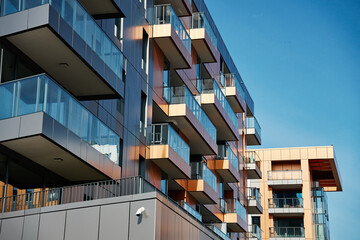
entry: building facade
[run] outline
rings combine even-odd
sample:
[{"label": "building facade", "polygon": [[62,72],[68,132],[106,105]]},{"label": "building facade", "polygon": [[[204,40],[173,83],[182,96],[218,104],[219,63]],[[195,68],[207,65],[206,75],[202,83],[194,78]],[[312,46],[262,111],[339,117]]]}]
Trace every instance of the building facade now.
[{"label": "building facade", "polygon": [[117,236],[122,239],[244,239],[250,235],[247,216],[250,211],[263,212],[257,201],[258,210],[249,208],[247,180],[261,178],[262,174],[259,165],[247,156],[247,146],[261,144],[261,129],[254,115],[254,103],[219,33],[203,0],[104,0],[100,1],[86,0],[1,0],[0,33],[0,170],[1,189],[0,239],[111,239]]},{"label": "building facade", "polygon": [[255,226],[254,229],[262,230],[263,235],[263,239],[279,239],[330,240],[329,221],[329,214],[328,210],[326,192],[331,192],[342,191],[341,178],[337,166],[336,158],[333,146],[324,146],[322,147],[282,148],[266,149],[255,149],[253,157],[259,162],[260,168],[264,174],[263,178],[259,180],[248,180],[248,184],[250,196],[256,196],[263,207],[263,214],[252,214],[250,204],[248,220],[250,226]]}]

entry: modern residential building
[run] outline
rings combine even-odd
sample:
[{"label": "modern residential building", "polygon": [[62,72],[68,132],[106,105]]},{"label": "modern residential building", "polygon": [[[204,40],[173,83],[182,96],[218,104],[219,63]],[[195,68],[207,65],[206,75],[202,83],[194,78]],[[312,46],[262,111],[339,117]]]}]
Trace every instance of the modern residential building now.
[{"label": "modern residential building", "polygon": [[254,115],[254,103],[219,33],[203,0],[1,0],[0,21],[0,195],[0,240],[20,239],[246,239],[248,228],[247,213],[263,213],[263,206],[257,192],[247,187],[247,179],[258,179],[262,177],[261,166],[247,157],[247,146],[261,144],[261,129]]},{"label": "modern residential building", "polygon": [[[330,240],[329,219],[326,192],[331,192],[342,191],[341,179],[337,164],[333,146],[323,146],[321,147],[281,148],[267,149],[257,149],[252,152],[248,152],[247,158],[251,161],[257,162],[261,170],[264,174],[263,178],[258,180],[248,180],[249,198],[249,214],[248,219],[250,227],[249,234],[261,232],[263,239],[270,240],[288,239],[313,240]],[[258,208],[253,199],[257,199],[260,204],[263,208]]]}]

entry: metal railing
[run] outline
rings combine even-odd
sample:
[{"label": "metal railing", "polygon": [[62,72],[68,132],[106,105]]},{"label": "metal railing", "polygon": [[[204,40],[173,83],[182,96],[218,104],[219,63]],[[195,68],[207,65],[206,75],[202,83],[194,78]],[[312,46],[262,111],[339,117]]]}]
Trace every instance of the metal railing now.
[{"label": "metal railing", "polygon": [[270,227],[269,229],[270,233],[270,237],[282,237],[280,238],[289,237],[297,237],[297,238],[301,237],[305,237],[305,231],[304,227]]},{"label": "metal railing", "polygon": [[192,162],[190,163],[191,167],[191,179],[203,179],[215,192],[217,191],[216,184],[216,177],[214,173],[209,169],[205,163],[201,162]]},{"label": "metal railing", "polygon": [[191,40],[185,28],[174,11],[171,5],[170,4],[167,4],[163,5],[158,5],[154,6],[155,21],[154,23],[155,25],[166,24],[171,24],[177,34],[189,53],[191,53]]},{"label": "metal railing", "polygon": [[169,87],[165,88],[170,90],[166,91],[168,95],[169,100],[168,104],[186,104],[187,106],[198,120],[204,127],[205,129],[214,141],[216,142],[216,131],[217,131],[214,125],[204,111],[201,106],[186,86],[182,86],[178,87]]},{"label": "metal railing", "polygon": [[217,80],[211,79],[199,79],[201,80],[197,80],[198,84],[197,83],[198,89],[202,94],[213,93],[220,103],[236,128],[237,130],[238,128],[238,118],[236,114],[234,112],[227,100],[225,95],[220,87],[216,81]]},{"label": "metal railing", "polygon": [[204,28],[215,48],[217,48],[217,38],[210,24],[207,19],[207,18],[203,12],[194,12],[192,15],[192,29],[200,28]]},{"label": "metal railing", "polygon": [[11,118],[38,112],[45,112],[62,125],[71,131],[98,151],[106,156],[111,160],[117,164],[119,159],[119,149],[120,137],[100,120],[83,106],[79,101],[46,74],[41,74],[0,84],[0,119]]},{"label": "metal railing", "polygon": [[188,204],[183,200],[178,202],[179,206],[180,206],[193,216],[200,221],[202,221],[202,215],[194,209]]},{"label": "metal railing", "polygon": [[301,198],[270,198],[269,200],[268,198],[269,208],[303,208],[303,199]]},{"label": "metal railing", "polygon": [[133,177],[116,180],[110,180],[62,187],[49,189],[40,191],[6,197],[0,199],[0,203],[1,213],[45,207],[65,204],[79,202],[108,198],[145,193],[155,191],[155,187],[141,177],[137,176],[138,177]]},{"label": "metal railing", "polygon": [[248,200],[255,200],[261,204],[261,200],[262,194],[261,196],[260,189],[258,188],[252,187],[248,187],[247,190]]},{"label": "metal railing", "polygon": [[190,164],[190,148],[185,142],[175,131],[169,124],[165,123],[166,124],[153,124],[152,127],[152,139],[151,144],[154,145],[168,145],[188,164]]},{"label": "metal railing", "polygon": [[235,87],[237,92],[238,92],[243,101],[244,99],[245,101],[245,92],[243,88],[240,83],[240,82],[236,76],[236,74],[228,73],[229,74],[224,74],[220,75],[220,83],[225,87]]},{"label": "metal railing", "polygon": [[33,8],[46,4],[50,4],[52,7],[61,17],[88,45],[110,68],[120,79],[122,79],[124,58],[121,51],[113,42],[80,3],[76,0],[3,0],[1,3],[1,16],[3,16]]},{"label": "metal railing", "polygon": [[260,227],[258,225],[254,224],[255,225],[250,225],[248,226],[248,230],[247,234],[248,238],[256,238],[257,240],[261,240],[262,238],[262,231]]},{"label": "metal railing", "polygon": [[302,178],[302,171],[300,170],[277,170],[275,171],[268,171],[268,180],[301,180]]},{"label": "metal railing", "polygon": [[251,164],[255,163],[258,168],[260,169],[260,165],[261,161],[260,158],[256,152],[257,151],[246,151],[246,162],[247,164]]},{"label": "metal railing", "polygon": [[226,145],[218,145],[218,152],[217,159],[228,159],[232,165],[233,165],[237,172],[238,170],[239,172],[239,160],[236,155],[232,150],[228,144],[224,144]]}]

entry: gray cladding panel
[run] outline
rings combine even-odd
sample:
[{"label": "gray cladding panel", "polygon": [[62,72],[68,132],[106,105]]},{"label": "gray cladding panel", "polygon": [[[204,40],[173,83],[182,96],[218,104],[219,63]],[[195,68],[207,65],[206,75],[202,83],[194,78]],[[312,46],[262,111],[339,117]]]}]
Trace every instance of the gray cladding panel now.
[{"label": "gray cladding panel", "polygon": [[41,214],[40,219],[39,233],[39,237],[38,240],[49,240],[47,239],[56,240],[63,240],[64,238],[64,232],[65,224],[66,212],[64,211],[60,211],[58,212],[53,212],[49,213]]},{"label": "gray cladding panel", "polygon": [[38,215],[33,215],[25,216],[22,240],[37,240],[38,238],[38,230],[40,215],[36,214]]},{"label": "gray cladding panel", "polygon": [[0,236],[0,240],[21,240],[22,236],[23,225],[24,217],[19,217],[15,218],[3,219],[2,222]]},{"label": "gray cladding panel", "polygon": [[[156,199],[151,199],[149,200],[131,202],[130,207],[130,227],[129,240],[133,240],[146,239],[148,240],[155,239],[155,234],[156,214],[155,207]],[[145,209],[144,213],[140,216],[136,216],[136,211],[143,206]]]},{"label": "gray cladding panel", "polygon": [[65,240],[77,240],[81,239],[92,240],[98,240],[98,235],[99,217],[100,207],[91,207],[89,208],[83,208],[72,210],[67,211],[66,221],[65,236]]},{"label": "gray cladding panel", "polygon": [[128,223],[129,215],[129,203],[119,203],[121,204],[107,205],[101,207],[100,219],[99,236],[99,240],[103,240],[114,239],[114,235],[119,240],[123,240],[128,239],[128,235],[129,221]]}]

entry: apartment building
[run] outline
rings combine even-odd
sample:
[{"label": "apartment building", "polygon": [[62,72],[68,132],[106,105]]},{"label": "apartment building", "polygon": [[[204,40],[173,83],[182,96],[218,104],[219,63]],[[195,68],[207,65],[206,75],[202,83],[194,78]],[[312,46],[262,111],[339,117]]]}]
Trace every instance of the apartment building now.
[{"label": "apartment building", "polygon": [[271,240],[285,239],[308,240],[330,240],[329,220],[329,216],[326,193],[342,191],[341,179],[333,146],[322,146],[320,147],[282,148],[266,149],[257,149],[252,152],[249,152],[248,156],[252,161],[257,162],[265,176],[261,179],[257,180],[248,180],[249,200],[255,202],[251,199],[256,199],[261,206],[262,216],[260,212],[250,211],[251,208],[260,209],[255,203],[249,205],[248,209],[249,213],[248,220],[253,232],[262,234],[262,239]]},{"label": "apartment building", "polygon": [[244,239],[249,236],[247,213],[262,213],[263,203],[248,201],[247,180],[262,178],[260,165],[246,157],[247,146],[261,144],[261,129],[254,115],[254,103],[219,33],[203,0],[1,0],[0,33],[0,181],[0,239],[170,239]]}]

